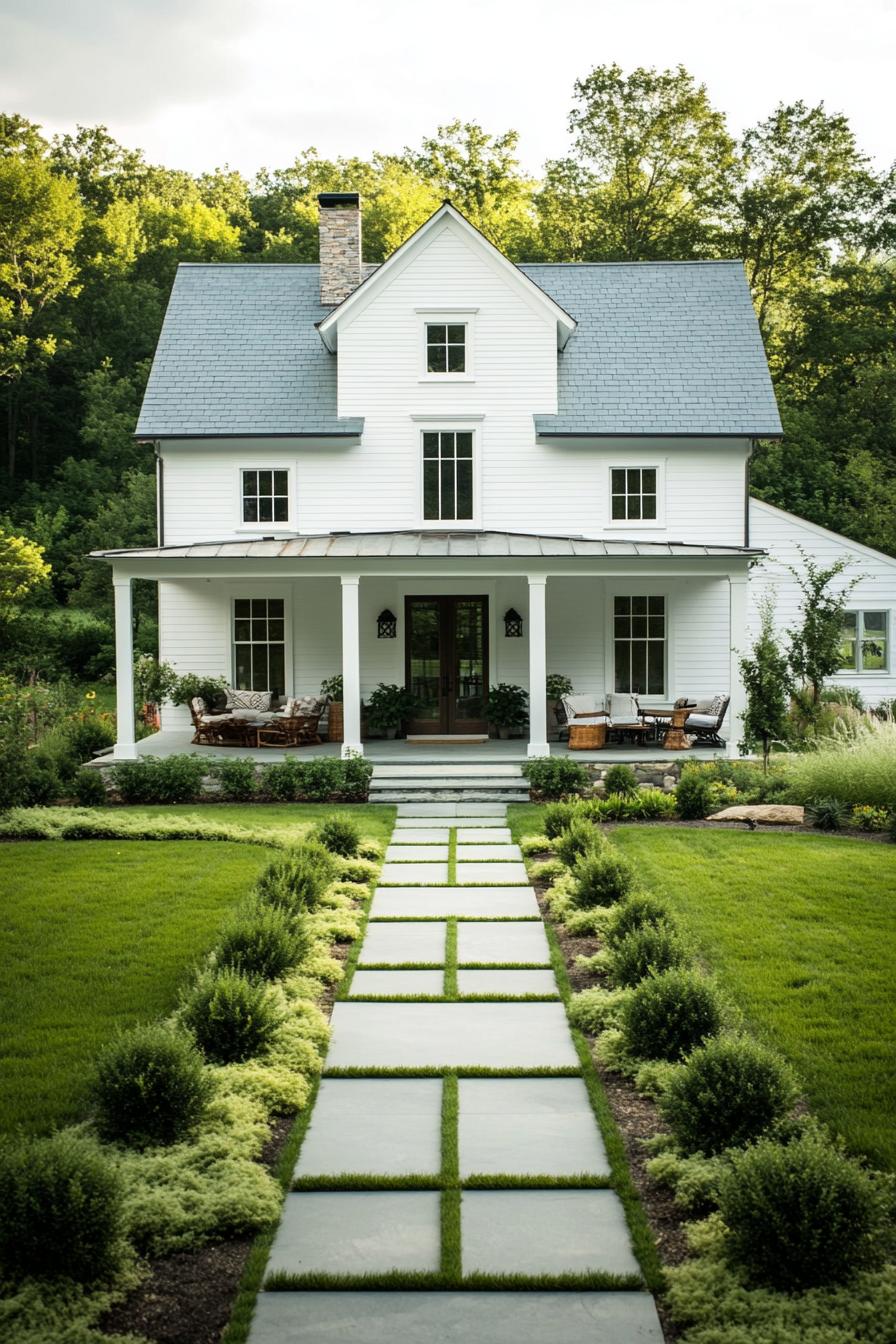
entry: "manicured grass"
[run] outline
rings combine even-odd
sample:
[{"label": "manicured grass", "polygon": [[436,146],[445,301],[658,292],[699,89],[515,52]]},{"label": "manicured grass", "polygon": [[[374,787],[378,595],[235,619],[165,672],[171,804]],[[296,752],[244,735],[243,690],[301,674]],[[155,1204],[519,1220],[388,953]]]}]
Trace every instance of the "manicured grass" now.
[{"label": "manicured grass", "polygon": [[119,1027],[169,1012],[192,964],[213,945],[218,929],[270,857],[263,846],[222,842],[87,841],[63,844],[51,840],[0,844],[0,1127],[44,1131],[83,1114],[87,1076],[95,1053]]},{"label": "manicured grass", "polygon": [[[896,846],[837,837],[626,825],[613,829],[611,838],[635,862],[645,886],[667,898],[725,989],[743,1010],[752,1026],[781,1050],[797,1068],[813,1110],[845,1138],[850,1147],[878,1164],[896,1169],[896,1135],[891,1120],[896,1108],[896,990],[892,976],[896,957]],[[512,808],[515,837],[540,831],[540,808]]]},{"label": "manicured grass", "polygon": [[254,830],[267,830],[281,838],[288,836],[298,841],[320,821],[336,812],[345,812],[358,824],[363,838],[376,840],[385,845],[394,826],[395,808],[387,805],[322,803],[318,804],[224,803],[197,804],[121,806],[110,808],[101,807],[91,809],[91,815],[103,816],[156,817],[184,818],[188,816]]}]

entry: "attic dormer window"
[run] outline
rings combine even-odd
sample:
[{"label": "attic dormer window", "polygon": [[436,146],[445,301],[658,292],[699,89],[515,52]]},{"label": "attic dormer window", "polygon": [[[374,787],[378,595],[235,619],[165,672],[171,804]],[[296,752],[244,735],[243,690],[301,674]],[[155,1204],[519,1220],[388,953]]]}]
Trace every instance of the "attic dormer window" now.
[{"label": "attic dormer window", "polygon": [[426,323],[426,367],[429,374],[461,374],[466,372],[466,323]]}]

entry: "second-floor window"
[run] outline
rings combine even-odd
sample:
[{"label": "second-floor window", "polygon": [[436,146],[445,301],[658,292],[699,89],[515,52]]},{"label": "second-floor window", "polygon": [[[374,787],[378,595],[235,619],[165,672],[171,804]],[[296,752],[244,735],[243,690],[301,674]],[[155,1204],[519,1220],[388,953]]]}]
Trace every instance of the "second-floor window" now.
[{"label": "second-floor window", "polygon": [[289,471],[285,469],[244,469],[241,474],[242,518],[243,523],[289,523]]},{"label": "second-floor window", "polygon": [[886,671],[888,667],[888,612],[883,610],[844,611],[840,649],[840,672],[863,672]]},{"label": "second-floor window", "polygon": [[423,518],[428,521],[471,521],[473,516],[473,431],[424,431],[422,435],[423,469]]},{"label": "second-floor window", "polygon": [[466,372],[466,325],[462,323],[426,323],[426,368],[428,374],[441,374],[462,373]]},{"label": "second-floor window", "polygon": [[655,467],[611,468],[611,520],[616,521],[634,520],[643,521],[656,521],[658,516],[657,506],[658,496],[658,473]]}]

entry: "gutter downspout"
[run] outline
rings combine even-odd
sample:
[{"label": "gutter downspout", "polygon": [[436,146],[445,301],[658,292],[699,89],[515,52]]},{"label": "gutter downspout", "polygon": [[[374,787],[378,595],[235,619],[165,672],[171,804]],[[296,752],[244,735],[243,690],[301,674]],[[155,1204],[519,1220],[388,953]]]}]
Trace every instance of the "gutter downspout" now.
[{"label": "gutter downspout", "polygon": [[744,546],[748,548],[750,544],[750,460],[755,447],[755,440],[751,440],[748,454],[745,461],[744,476]]},{"label": "gutter downspout", "polygon": [[160,548],[165,545],[164,538],[164,467],[159,440],[154,440],[154,449],[156,460],[157,508],[157,544]]}]

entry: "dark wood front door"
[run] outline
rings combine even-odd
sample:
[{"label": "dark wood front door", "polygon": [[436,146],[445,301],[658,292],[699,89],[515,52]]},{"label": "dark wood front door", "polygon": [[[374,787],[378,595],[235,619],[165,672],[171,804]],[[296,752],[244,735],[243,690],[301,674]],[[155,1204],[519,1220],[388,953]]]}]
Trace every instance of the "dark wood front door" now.
[{"label": "dark wood front door", "polygon": [[407,725],[409,733],[444,735],[483,733],[487,731],[488,619],[488,601],[486,597],[406,597],[406,686],[419,700],[418,716]]}]

